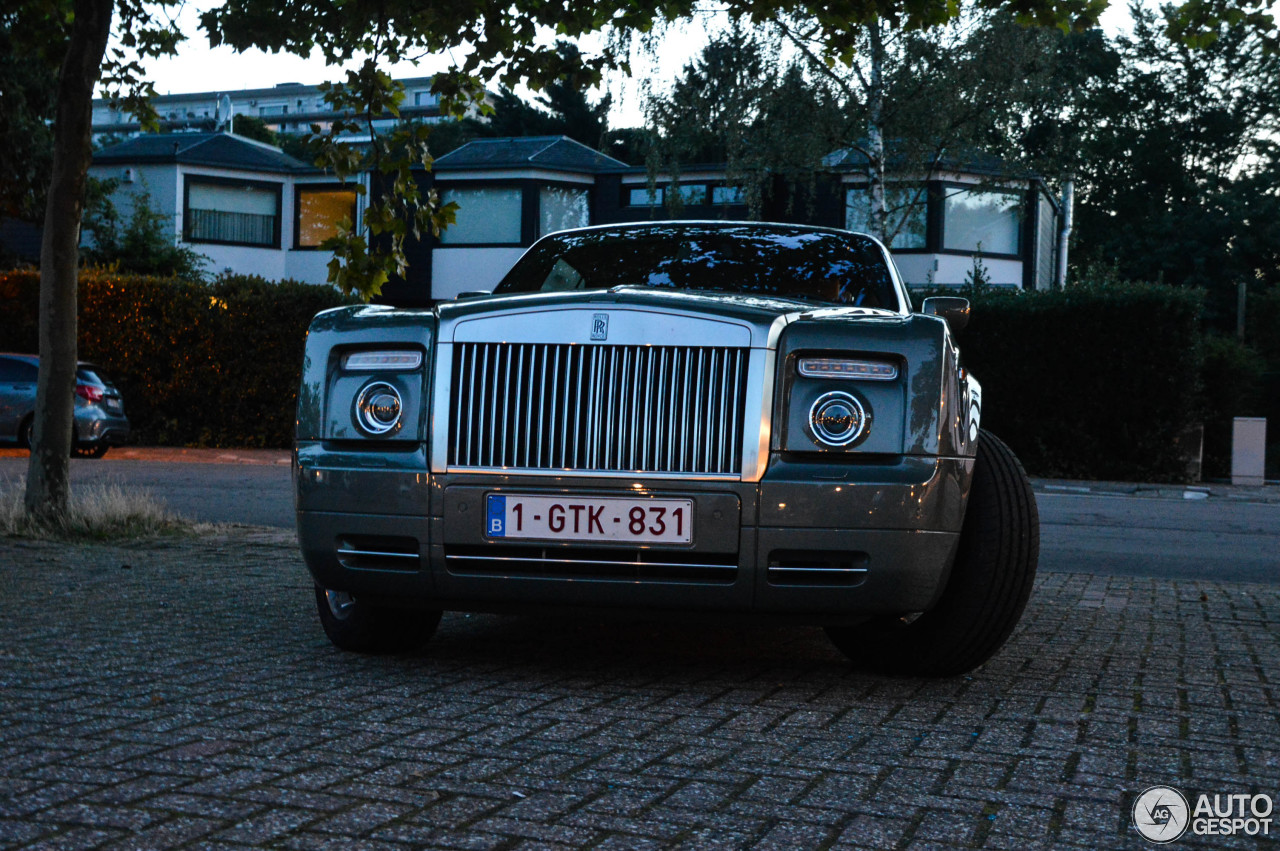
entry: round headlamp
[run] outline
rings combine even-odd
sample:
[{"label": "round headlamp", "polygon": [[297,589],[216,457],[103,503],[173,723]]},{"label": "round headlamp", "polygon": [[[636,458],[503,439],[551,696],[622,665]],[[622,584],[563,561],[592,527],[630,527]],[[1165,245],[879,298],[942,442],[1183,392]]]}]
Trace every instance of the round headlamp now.
[{"label": "round headlamp", "polygon": [[813,436],[819,443],[834,447],[848,446],[865,435],[870,424],[870,418],[862,403],[852,394],[842,391],[834,391],[823,394],[815,401],[810,409],[809,424]]},{"label": "round headlamp", "polygon": [[386,435],[399,427],[403,410],[402,398],[398,390],[390,383],[378,381],[369,383],[360,391],[355,402],[354,417],[357,426],[368,434],[376,436]]}]

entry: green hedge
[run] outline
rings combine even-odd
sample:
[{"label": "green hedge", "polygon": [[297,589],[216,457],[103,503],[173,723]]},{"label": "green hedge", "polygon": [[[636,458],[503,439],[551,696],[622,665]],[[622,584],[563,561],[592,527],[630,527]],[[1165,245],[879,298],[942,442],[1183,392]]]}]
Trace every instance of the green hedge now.
[{"label": "green hedge", "polygon": [[[292,444],[295,402],[307,326],[316,312],[349,302],[332,288],[291,282],[272,283],[256,277],[232,276],[208,284],[88,271],[81,276],[79,294],[79,351],[81,359],[99,364],[120,388],[134,432],[133,442],[143,444],[237,447],[286,447]],[[18,271],[0,274],[0,351],[37,352],[38,274]]]},{"label": "green hedge", "polygon": [[1266,292],[1250,294],[1247,306],[1247,338],[1250,345],[1259,355],[1262,372],[1259,381],[1256,415],[1268,417],[1268,433],[1267,478],[1280,478],[1280,286],[1274,286]]},{"label": "green hedge", "polygon": [[[1183,479],[1187,470],[1179,438],[1193,422],[1206,424],[1206,471],[1222,476],[1231,416],[1271,412],[1275,399],[1260,391],[1279,369],[1280,293],[1250,302],[1252,349],[1227,340],[1201,338],[1201,297],[1194,291],[1152,285],[1110,284],[1049,292],[969,291],[974,317],[959,338],[964,361],[984,386],[984,424],[1014,447],[1032,475],[1078,478],[1168,481]],[[291,443],[295,397],[306,329],[315,312],[349,302],[332,288],[233,276],[208,284],[89,272],[80,283],[80,357],[100,364],[121,388],[138,444],[285,447]],[[32,271],[0,273],[0,351],[35,352],[38,276]],[[1261,367],[1256,348],[1267,358]]]},{"label": "green hedge", "polygon": [[1202,352],[1200,324],[1201,298],[1198,292],[1154,285],[1122,284],[1103,286],[1077,286],[1061,291],[1019,293],[989,289],[962,292],[973,302],[971,323],[959,336],[963,362],[984,385],[983,424],[1011,445],[1032,475],[1073,478],[1168,481],[1186,478],[1186,462],[1179,441],[1187,427],[1203,417],[1201,385]]}]

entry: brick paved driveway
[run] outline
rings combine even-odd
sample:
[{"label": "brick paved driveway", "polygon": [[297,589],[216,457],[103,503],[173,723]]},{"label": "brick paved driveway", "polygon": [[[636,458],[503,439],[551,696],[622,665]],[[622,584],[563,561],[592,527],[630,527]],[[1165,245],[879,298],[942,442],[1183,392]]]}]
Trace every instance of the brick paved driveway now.
[{"label": "brick paved driveway", "polygon": [[[331,650],[314,620],[306,575],[289,535],[244,530],[220,538],[120,547],[0,542],[0,847],[556,848],[1141,848],[1127,815],[1134,793],[1152,784],[1171,784],[1188,793],[1280,792],[1280,587],[1052,574],[1042,578],[1023,624],[1004,653],[973,677],[938,682],[880,679],[848,668],[815,630],[450,615],[421,657],[363,658]],[[1189,835],[1172,847],[1258,847],[1259,839],[1195,839]]]}]

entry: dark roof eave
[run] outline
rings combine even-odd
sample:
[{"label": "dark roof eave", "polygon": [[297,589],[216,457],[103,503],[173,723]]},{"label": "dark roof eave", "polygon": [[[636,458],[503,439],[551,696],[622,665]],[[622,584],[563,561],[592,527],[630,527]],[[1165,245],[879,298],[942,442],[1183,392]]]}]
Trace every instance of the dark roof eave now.
[{"label": "dark roof eave", "polygon": [[197,156],[166,154],[162,155],[148,155],[126,156],[113,155],[105,157],[95,156],[90,165],[191,165],[232,170],[286,174],[311,173],[321,173],[325,171],[309,164],[296,167],[285,165],[269,165],[245,163],[231,163],[227,161]]},{"label": "dark roof eave", "polygon": [[434,164],[432,170],[437,173],[460,172],[475,172],[511,170],[562,172],[593,175],[605,172],[604,168],[581,165],[540,164],[526,160],[495,163],[491,162],[467,164]]}]

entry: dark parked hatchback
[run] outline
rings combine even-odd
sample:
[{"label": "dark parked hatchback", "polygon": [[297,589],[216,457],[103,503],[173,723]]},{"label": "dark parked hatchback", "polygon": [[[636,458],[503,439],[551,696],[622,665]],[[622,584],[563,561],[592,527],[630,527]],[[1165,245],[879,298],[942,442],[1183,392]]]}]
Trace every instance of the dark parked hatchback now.
[{"label": "dark parked hatchback", "polygon": [[[109,447],[127,443],[131,425],[125,415],[122,396],[100,368],[88,363],[80,362],[76,372],[73,455],[97,458],[105,454]],[[36,400],[39,358],[31,355],[0,354],[0,442],[30,447]]]}]

